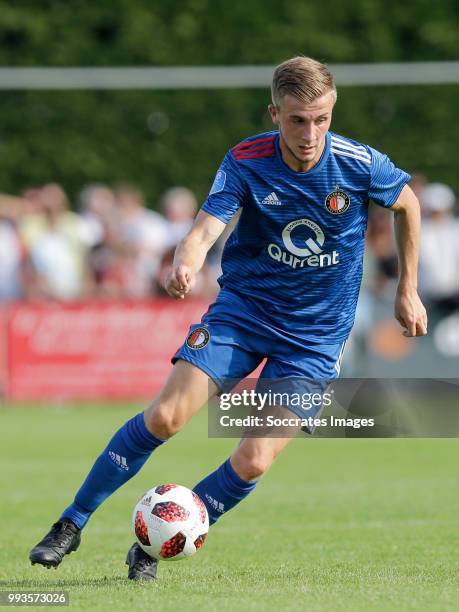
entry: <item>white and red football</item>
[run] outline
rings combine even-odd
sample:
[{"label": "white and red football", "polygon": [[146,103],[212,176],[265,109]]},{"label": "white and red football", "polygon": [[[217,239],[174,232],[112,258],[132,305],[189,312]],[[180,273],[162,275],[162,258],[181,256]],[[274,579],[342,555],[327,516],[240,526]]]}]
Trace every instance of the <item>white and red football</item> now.
[{"label": "white and red football", "polygon": [[132,528],[138,543],[147,554],[159,560],[177,560],[189,557],[195,554],[203,545],[209,529],[209,521],[206,507],[198,495],[186,487],[175,484],[161,484],[147,491],[141,498],[135,506],[132,519]]}]

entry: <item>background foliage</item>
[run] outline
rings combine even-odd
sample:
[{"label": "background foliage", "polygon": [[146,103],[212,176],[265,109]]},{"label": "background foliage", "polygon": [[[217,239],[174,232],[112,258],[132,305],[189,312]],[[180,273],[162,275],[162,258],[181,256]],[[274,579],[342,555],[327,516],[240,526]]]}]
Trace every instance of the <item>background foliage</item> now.
[{"label": "background foliage", "polygon": [[[0,0],[0,66],[103,66],[275,64],[292,55],[307,54],[330,63],[351,62],[457,60],[459,50],[458,1],[402,3],[391,0],[318,1],[240,0],[154,0],[113,0],[109,2],[26,0],[16,3]],[[186,184],[204,198],[221,158],[230,146],[247,135],[271,128],[267,114],[268,90],[191,90],[170,92],[127,91],[23,92],[2,92],[0,99],[0,191],[16,193],[28,185],[53,180],[61,182],[73,198],[86,181],[131,181],[142,186],[154,207],[162,190],[173,184]],[[332,129],[387,152],[398,165],[410,171],[424,171],[430,180],[447,181],[458,191],[459,185],[456,168],[456,145],[459,135],[456,109],[459,86],[341,88]]]}]

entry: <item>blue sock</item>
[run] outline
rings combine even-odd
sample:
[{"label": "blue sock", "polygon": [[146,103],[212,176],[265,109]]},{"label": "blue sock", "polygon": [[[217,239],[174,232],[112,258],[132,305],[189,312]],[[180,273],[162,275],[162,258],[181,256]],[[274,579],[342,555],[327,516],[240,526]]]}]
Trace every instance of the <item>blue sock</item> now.
[{"label": "blue sock", "polygon": [[198,494],[205,504],[208,511],[210,525],[214,524],[222,514],[227,512],[246,497],[255,487],[257,482],[249,482],[241,479],[235,471],[228,458],[215,472],[210,474],[195,486],[193,490]]},{"label": "blue sock", "polygon": [[72,520],[79,529],[84,527],[92,514],[110,495],[135,475],[141,468],[154,450],[164,442],[149,432],[145,425],[143,413],[139,413],[120,428],[113,437],[106,448],[98,458],[78,492],[73,503],[62,512],[61,519],[66,518]]}]

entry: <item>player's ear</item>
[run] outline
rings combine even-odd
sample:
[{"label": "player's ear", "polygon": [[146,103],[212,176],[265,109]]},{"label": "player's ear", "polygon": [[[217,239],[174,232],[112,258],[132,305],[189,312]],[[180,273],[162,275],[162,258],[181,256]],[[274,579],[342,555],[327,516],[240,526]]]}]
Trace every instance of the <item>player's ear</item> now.
[{"label": "player's ear", "polygon": [[272,120],[275,125],[278,125],[279,121],[278,114],[278,110],[277,106],[272,103],[268,105],[268,110],[270,114]]}]

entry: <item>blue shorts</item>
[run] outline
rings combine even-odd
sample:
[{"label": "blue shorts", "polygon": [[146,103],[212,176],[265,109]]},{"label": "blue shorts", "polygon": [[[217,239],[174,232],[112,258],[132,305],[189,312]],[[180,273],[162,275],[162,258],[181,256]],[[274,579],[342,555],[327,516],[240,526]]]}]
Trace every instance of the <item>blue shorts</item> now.
[{"label": "blue shorts", "polygon": [[288,379],[307,379],[315,381],[330,381],[338,377],[345,341],[335,342],[329,344],[305,343],[276,328],[259,318],[254,317],[248,301],[233,292],[226,291],[222,300],[222,292],[216,302],[212,304],[200,323],[192,325],[184,343],[173,357],[172,362],[182,359],[193,364],[207,374],[222,391],[229,391],[228,380],[232,381],[232,387],[240,380],[250,375],[266,357],[266,361],[259,378],[278,381]]}]

